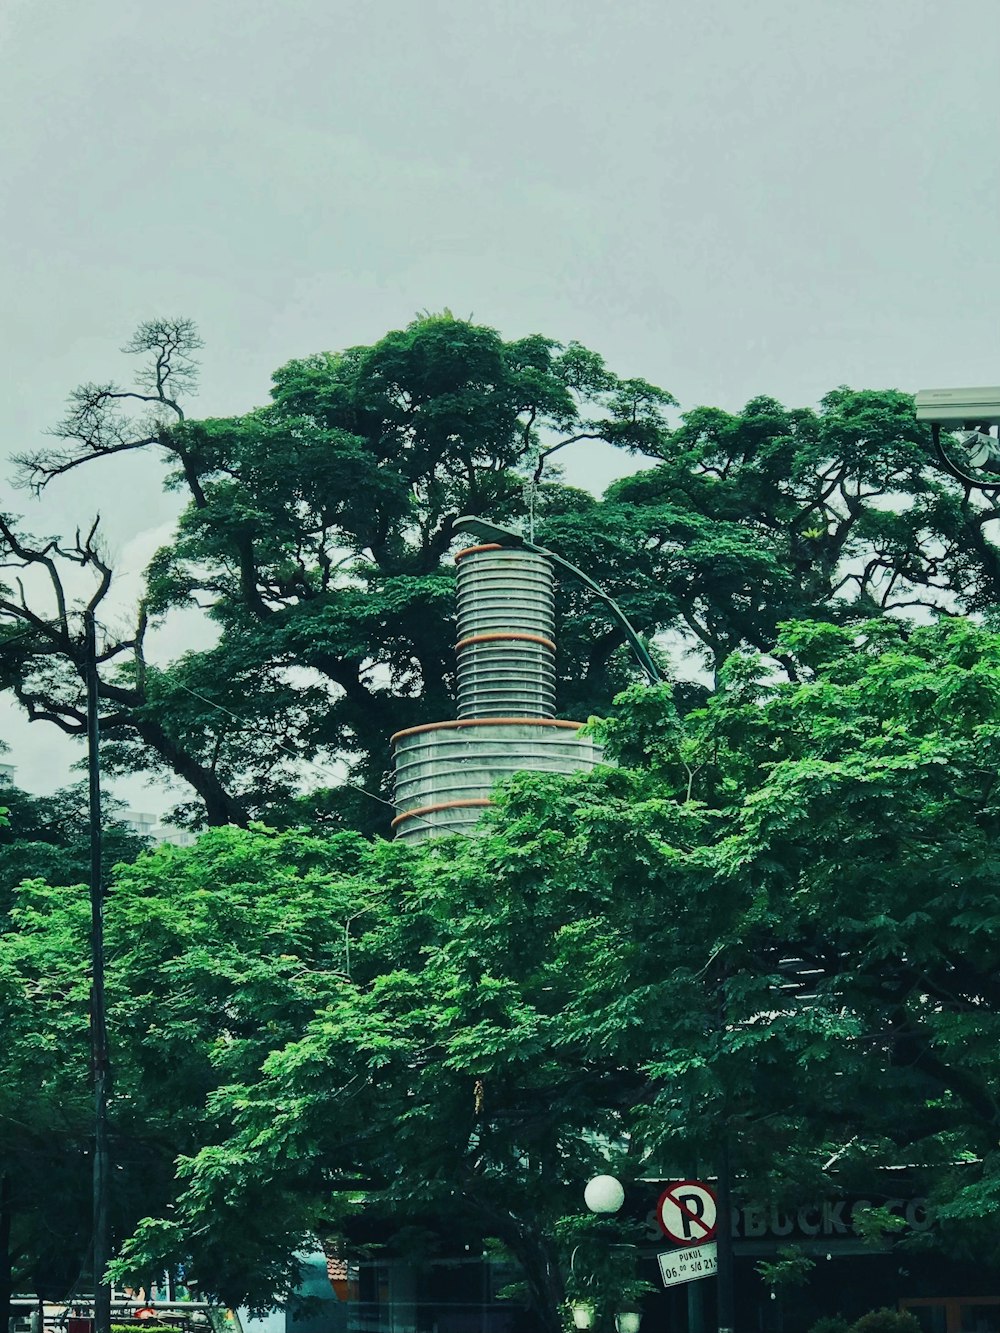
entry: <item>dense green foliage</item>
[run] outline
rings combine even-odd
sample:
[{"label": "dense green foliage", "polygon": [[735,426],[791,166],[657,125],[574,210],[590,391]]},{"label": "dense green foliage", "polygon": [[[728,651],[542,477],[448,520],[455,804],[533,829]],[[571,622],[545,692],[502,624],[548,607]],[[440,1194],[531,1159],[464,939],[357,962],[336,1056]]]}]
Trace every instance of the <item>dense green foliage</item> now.
[{"label": "dense green foliage", "polygon": [[852,1325],[851,1333],[920,1333],[921,1324],[913,1313],[906,1311],[897,1311],[886,1307],[863,1316]]},{"label": "dense green foliage", "polygon": [[[524,484],[546,452],[586,438],[655,453],[665,436],[670,394],[639,379],[619,379],[591,351],[536,336],[504,342],[493,330],[444,316],[427,316],[371,346],[295,360],[275,373],[270,404],[235,418],[194,422],[184,419],[171,366],[188,367],[194,332],[182,323],[149,327],[133,349],[150,352],[155,367],[138,394],[93,384],[78,390],[60,432],[70,445],[27,463],[40,479],[127,448],[158,447],[176,467],[167,484],[185,487],[191,499],[176,539],[153,559],[139,628],[132,640],[103,644],[106,756],[120,769],[169,773],[191,782],[201,802],[190,817],[238,824],[263,811],[279,823],[317,816],[367,827],[388,825],[385,808],[344,788],[301,807],[294,803],[297,757],[341,756],[350,762],[362,786],[383,797],[388,735],[404,725],[450,715],[453,523],[458,514],[477,510],[503,521],[525,513]],[[0,616],[10,631],[1,682],[35,713],[75,724],[79,713],[79,645],[68,625],[28,618],[14,597],[0,600]],[[218,645],[159,670],[145,662],[142,646],[147,620],[192,604],[206,608],[221,632]],[[590,498],[558,486],[544,486],[537,499],[539,513],[572,511]],[[41,556],[7,525],[0,530],[16,562]],[[613,635],[593,665],[621,685],[628,676],[608,665],[619,640]],[[155,406],[154,419],[124,417],[125,405]],[[77,557],[99,569],[96,551],[85,545]]]},{"label": "dense green foliage", "polygon": [[[166,1210],[174,1195],[174,1157],[213,1140],[224,1125],[206,1102],[217,1086],[253,1077],[270,1051],[295,1036],[337,984],[345,950],[338,881],[361,866],[370,848],[358,839],[320,841],[301,835],[246,834],[238,838],[219,830],[185,853],[168,845],[117,871],[106,908],[107,985],[114,1082],[110,1102],[114,1233],[119,1245],[146,1213]],[[17,887],[8,927],[0,936],[0,1000],[6,1029],[0,1062],[1,1235],[8,1237],[12,1285],[58,1298],[89,1287],[89,1149],[93,1110],[88,1076],[89,898],[83,885],[53,887],[31,879]],[[290,1260],[278,1253],[272,1273],[260,1256],[252,1226],[241,1230],[262,1284],[285,1276]],[[238,1269],[240,1247],[230,1239],[227,1263]],[[349,895],[345,916],[358,911]]]},{"label": "dense green foliage", "polygon": [[[85,783],[39,798],[7,782],[0,790],[6,813],[0,824],[0,1005],[4,1032],[0,1062],[0,1319],[4,1318],[12,1288],[59,1297],[78,1284],[86,1259],[92,1108],[87,1076],[88,1022],[88,983],[84,947],[89,919],[88,894],[81,884],[90,871],[89,821]],[[115,819],[113,801],[108,810],[103,842],[104,881],[112,881],[114,865],[137,857],[146,841]],[[45,911],[43,880],[65,896],[65,914],[56,921]]]},{"label": "dense green foliage", "polygon": [[[0,1049],[0,1303],[5,1311],[11,1288],[34,1290],[52,1298],[74,1288],[84,1267],[89,1236],[89,1138],[92,1126],[92,1103],[88,1075],[86,926],[89,916],[85,891],[49,890],[37,883],[19,890],[14,922],[0,937],[0,1011],[3,1015],[4,1037]],[[66,911],[54,920],[42,905],[48,893],[66,894]]]},{"label": "dense green foliage", "polygon": [[[484,837],[417,848],[233,831],[137,865],[128,875],[131,935],[157,938],[155,975],[172,974],[152,1002],[193,1052],[204,1039],[186,1007],[220,986],[205,1074],[207,1143],[181,1161],[177,1208],[143,1225],[125,1250],[122,1271],[182,1255],[227,1298],[264,1299],[307,1234],[340,1232],[352,1208],[445,1213],[500,1239],[521,1262],[536,1308],[553,1322],[562,1291],[560,1240],[586,1175],[607,1161],[626,1179],[713,1161],[722,1134],[729,1137],[745,1194],[791,1204],[853,1185],[877,1199],[880,1167],[923,1164],[951,1243],[993,1244],[983,1223],[996,1209],[999,1073],[997,1046],[996,734],[1000,719],[1000,637],[955,620],[914,632],[876,621],[859,634],[820,623],[789,628],[782,644],[800,679],[781,683],[754,658],[734,658],[707,706],[680,718],[666,690],[633,689],[604,733],[621,766],[567,779],[524,774],[507,788]],[[256,908],[240,889],[232,911],[232,866],[255,864],[264,895],[297,918],[316,856],[323,858],[311,928],[272,925],[260,954],[213,960],[191,939],[142,926],[203,893],[212,921],[241,936]],[[251,1012],[233,1004],[241,978],[254,988]],[[284,988],[287,972],[304,979],[292,1003]],[[809,965],[807,980],[782,962],[793,956]],[[276,878],[271,847],[291,858]]]},{"label": "dense green foliage", "polygon": [[[86,783],[80,783],[44,797],[29,793],[11,784],[0,786],[0,798],[8,812],[8,823],[0,828],[0,913],[7,911],[15,886],[24,880],[37,878],[57,887],[87,882],[90,870],[89,813]],[[105,827],[102,832],[102,851],[105,881],[111,880],[113,867],[119,863],[133,861],[147,842],[119,819],[121,803],[104,798]]]},{"label": "dense green foliage", "polygon": [[[386,831],[387,737],[396,729],[451,714],[454,520],[470,510],[500,522],[524,523],[603,584],[643,633],[691,651],[713,671],[737,648],[773,653],[780,622],[808,616],[845,624],[894,608],[908,614],[927,605],[979,611],[1000,599],[1000,553],[993,539],[997,501],[973,495],[935,469],[905,393],[836,389],[816,408],[790,408],[760,396],[736,414],[700,406],[671,422],[672,395],[645,380],[615,376],[596,353],[537,335],[511,340],[447,313],[419,319],[372,345],[295,360],[275,372],[269,403],[233,418],[189,421],[181,405],[200,342],[188,321],[145,324],[126,349],[149,359],[135,389],[85,384],[73,395],[59,446],[21,460],[36,486],[127,449],[156,448],[169,463],[168,483],[189,497],[177,537],[153,559],[136,632],[125,638],[101,637],[106,759],[120,769],[180,778],[193,789],[179,816],[194,823],[306,823]],[[11,689],[30,715],[80,730],[82,641],[56,595],[61,560],[91,568],[99,608],[109,571],[95,537],[62,548],[30,543],[2,518],[0,538],[9,565],[31,564],[53,583],[53,598],[28,607],[0,590],[0,688]],[[604,713],[633,675],[620,630],[579,587],[563,585],[560,612],[560,704],[566,716]],[[560,484],[552,464],[588,440],[641,456],[648,468],[613,485],[602,500]],[[163,666],[145,661],[146,626],[180,608],[200,608],[217,627],[218,643]],[[322,761],[303,786],[301,759]],[[347,783],[328,766],[346,764]]]},{"label": "dense green foliage", "polygon": [[[759,658],[733,657],[705,707],[679,715],[667,689],[632,688],[602,730],[620,766],[566,779],[524,774],[507,788],[482,837],[413,848],[343,836],[217,829],[189,849],[163,848],[118,871],[107,915],[116,1086],[112,1101],[118,1241],[148,1214],[123,1252],[122,1272],[184,1258],[205,1290],[262,1303],[295,1278],[295,1251],[309,1235],[342,1233],[357,1209],[404,1216],[435,1211],[501,1242],[520,1260],[536,1309],[552,1321],[563,1293],[561,1259],[581,1180],[607,1162],[627,1179],[712,1161],[722,1134],[729,1136],[744,1192],[789,1203],[850,1183],[868,1190],[885,1164],[923,1164],[954,1243],[986,1244],[981,1222],[996,1210],[998,1102],[996,955],[1000,921],[995,851],[1000,821],[994,760],[1000,716],[1000,637],[956,619],[910,632],[884,619],[857,631],[818,622],[787,627],[781,645],[798,679],[780,682]],[[10,1036],[4,1055],[4,1160],[18,1162],[15,1221],[37,1268],[48,1251],[31,1230],[42,1194],[33,1171],[79,1171],[86,1112],[86,901],[81,891],[34,882],[18,890],[12,929],[0,938],[0,976]],[[81,1264],[82,1237],[59,1234],[59,1260]],[[808,983],[782,961],[808,963]]]},{"label": "dense green foliage", "polygon": [[[981,1224],[998,1206],[1000,1111],[997,846],[1000,637],[952,612],[990,612],[1000,599],[994,507],[932,469],[906,394],[836,390],[813,411],[756,398],[738,415],[700,407],[671,425],[666,391],[612,375],[593,352],[535,337],[513,341],[447,315],[423,318],[372,346],[297,360],[277,372],[269,405],[233,419],[189,422],[179,402],[197,340],[184,323],[146,325],[131,348],[153,358],[139,392],[84,385],[62,429],[66,449],[27,461],[39,481],[133,447],[160,448],[189,499],[176,541],[154,558],[135,635],[101,640],[102,733],[112,766],[183,777],[198,796],[181,817],[216,825],[191,849],[162,848],[117,871],[107,909],[117,1272],[143,1279],[155,1264],[184,1260],[206,1292],[263,1305],[295,1281],[295,1250],[314,1235],[348,1234],[358,1214],[404,1219],[437,1211],[516,1255],[542,1326],[556,1328],[568,1249],[589,1239],[578,1217],[580,1180],[608,1165],[626,1180],[711,1163],[726,1138],[746,1194],[789,1204],[852,1183],[876,1199],[879,1169],[902,1161],[926,1173],[953,1245],[991,1246]],[[598,578],[644,634],[699,657],[705,684],[653,689],[633,685],[619,630],[572,584],[560,589],[561,704],[569,714],[597,712],[614,767],[567,779],[524,774],[506,788],[479,838],[406,849],[370,837],[384,825],[387,736],[396,727],[450,714],[453,520],[475,509],[500,522],[534,517],[537,535]],[[0,996],[8,1041],[0,1059],[0,1238],[17,1281],[62,1292],[85,1267],[87,975],[82,831],[72,792],[43,803],[16,793],[0,866],[12,907],[0,944]],[[0,518],[6,563],[44,570],[58,605],[54,616],[0,589],[0,681],[34,716],[80,732],[83,643],[59,578],[62,559],[92,570],[98,610],[112,574],[92,533],[66,548],[31,544]],[[545,467],[548,453],[593,438],[639,453],[652,465],[596,498],[564,487]],[[154,668],[142,648],[149,619],[201,605],[220,631],[217,646]],[[350,781],[300,790],[302,759],[345,763]],[[74,1206],[52,1218],[52,1180]],[[124,418],[130,399],[155,416]]]}]

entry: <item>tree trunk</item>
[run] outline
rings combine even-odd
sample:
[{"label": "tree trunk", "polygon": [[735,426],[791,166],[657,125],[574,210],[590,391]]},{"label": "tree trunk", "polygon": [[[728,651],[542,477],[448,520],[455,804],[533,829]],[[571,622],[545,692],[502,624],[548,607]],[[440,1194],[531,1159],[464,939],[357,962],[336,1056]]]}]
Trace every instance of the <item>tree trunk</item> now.
[{"label": "tree trunk", "polygon": [[213,770],[207,767],[172,738],[160,722],[142,711],[149,700],[132,689],[125,689],[112,683],[98,681],[98,698],[118,704],[126,716],[123,723],[108,726],[107,731],[112,735],[119,729],[132,730],[180,777],[192,786],[205,805],[207,822],[210,826],[235,825],[246,827],[250,816],[240,801],[229,793]]},{"label": "tree trunk", "polygon": [[175,773],[187,781],[195,790],[205,804],[207,823],[211,826],[235,825],[245,827],[249,821],[249,815],[241,803],[228,792],[214,772],[204,766],[172,740],[161,726],[147,718],[131,722],[141,739],[159,754]]},{"label": "tree trunk", "polygon": [[550,1245],[537,1233],[529,1234],[520,1231],[508,1240],[512,1252],[520,1265],[530,1296],[530,1308],[535,1315],[542,1333],[562,1333],[563,1323],[560,1307],[565,1299],[564,1285],[556,1257]]}]

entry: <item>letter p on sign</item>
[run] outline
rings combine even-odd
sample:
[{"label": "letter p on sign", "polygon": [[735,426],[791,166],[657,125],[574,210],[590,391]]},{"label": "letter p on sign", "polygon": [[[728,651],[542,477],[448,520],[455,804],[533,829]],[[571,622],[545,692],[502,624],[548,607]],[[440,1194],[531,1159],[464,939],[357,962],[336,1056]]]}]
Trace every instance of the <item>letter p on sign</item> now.
[{"label": "letter p on sign", "polygon": [[717,1227],[717,1202],[715,1193],[710,1187],[700,1182],[687,1180],[669,1184],[660,1197],[657,1207],[657,1221],[666,1235],[682,1245],[696,1244],[710,1240],[715,1236]]}]

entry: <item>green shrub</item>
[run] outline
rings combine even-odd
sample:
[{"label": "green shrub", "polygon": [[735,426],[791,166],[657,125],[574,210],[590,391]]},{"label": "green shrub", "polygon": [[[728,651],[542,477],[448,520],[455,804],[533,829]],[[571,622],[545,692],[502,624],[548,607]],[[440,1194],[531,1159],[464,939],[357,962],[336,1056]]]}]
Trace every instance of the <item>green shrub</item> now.
[{"label": "green shrub", "polygon": [[170,1325],[158,1324],[151,1322],[137,1320],[129,1323],[112,1323],[110,1327],[111,1333],[178,1333],[177,1327]]},{"label": "green shrub", "polygon": [[849,1323],[843,1316],[834,1315],[821,1318],[812,1325],[807,1333],[849,1333]]},{"label": "green shrub", "polygon": [[864,1315],[851,1326],[850,1333],[921,1333],[921,1325],[914,1315],[908,1312],[895,1311],[889,1308],[882,1308]]}]

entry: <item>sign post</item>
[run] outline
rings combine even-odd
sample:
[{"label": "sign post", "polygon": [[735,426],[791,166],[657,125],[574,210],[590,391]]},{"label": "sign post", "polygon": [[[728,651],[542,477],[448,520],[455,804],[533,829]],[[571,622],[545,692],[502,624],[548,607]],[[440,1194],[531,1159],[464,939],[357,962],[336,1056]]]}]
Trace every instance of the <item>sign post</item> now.
[{"label": "sign post", "polygon": [[735,1313],[733,1247],[731,1222],[732,1210],[730,1150],[729,1129],[724,1126],[720,1145],[719,1166],[719,1210],[723,1223],[718,1245],[717,1323],[718,1333],[734,1333]]},{"label": "sign post", "polygon": [[703,1306],[698,1279],[718,1275],[718,1247],[714,1240],[717,1231],[719,1212],[717,1196],[712,1188],[700,1181],[684,1180],[669,1184],[661,1195],[656,1207],[656,1219],[661,1229],[678,1247],[657,1255],[659,1271],[664,1287],[690,1283],[688,1305],[693,1328],[700,1333],[703,1326]]}]

